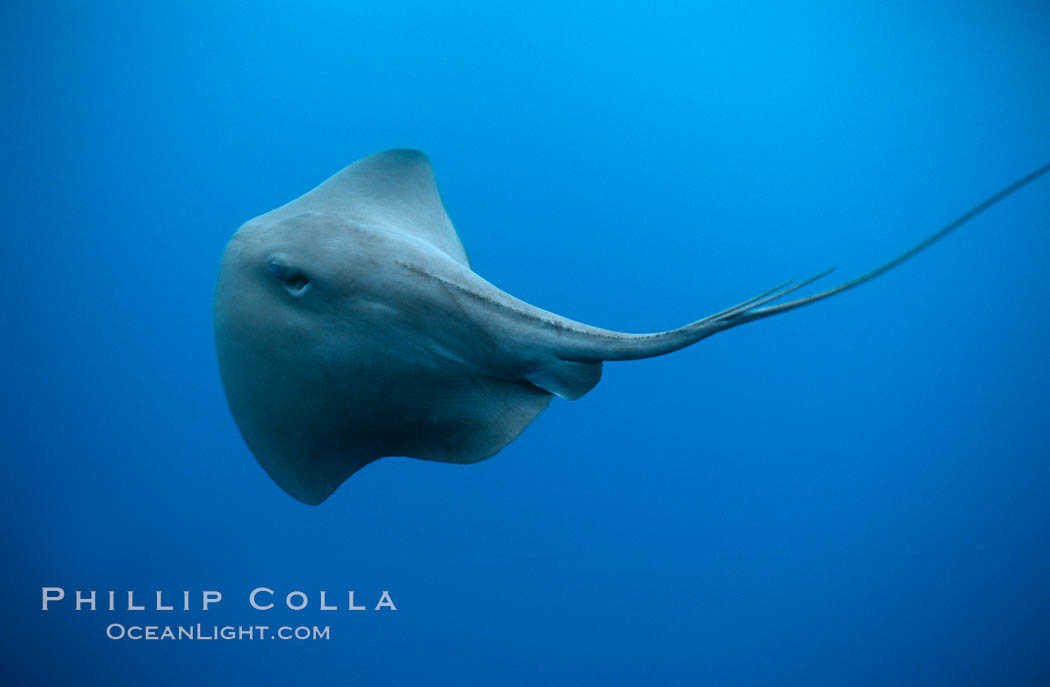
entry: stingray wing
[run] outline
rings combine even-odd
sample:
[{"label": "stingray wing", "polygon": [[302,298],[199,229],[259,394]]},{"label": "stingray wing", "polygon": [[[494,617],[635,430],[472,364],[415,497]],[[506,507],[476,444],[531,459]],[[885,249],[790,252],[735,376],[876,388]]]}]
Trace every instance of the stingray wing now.
[{"label": "stingray wing", "polygon": [[357,221],[382,227],[387,230],[412,236],[429,244],[466,266],[470,267],[468,256],[442,203],[429,159],[422,151],[409,149],[392,149],[365,157],[346,167],[306,194],[264,215],[267,219],[276,220],[308,212],[344,215]]}]

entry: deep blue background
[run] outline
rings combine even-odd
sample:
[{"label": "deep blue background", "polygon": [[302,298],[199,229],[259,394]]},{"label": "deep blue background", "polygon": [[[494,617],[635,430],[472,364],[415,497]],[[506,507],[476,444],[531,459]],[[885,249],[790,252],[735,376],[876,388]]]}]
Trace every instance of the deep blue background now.
[{"label": "deep blue background", "polygon": [[[317,509],[297,503],[272,484],[243,445],[222,398],[211,337],[211,299],[218,258],[240,222],[292,199],[358,157],[393,146],[419,147],[431,155],[447,207],[480,274],[518,297],[580,321],[634,332],[673,328],[785,280],[839,264],[837,280],[858,274],[898,252],[1050,156],[1050,4],[1031,2],[787,3],[428,3],[6,3],[2,19],[4,254],[4,488],[3,645],[9,684],[723,684],[1047,684],[1050,680],[1050,316],[1050,181],[1042,180],[902,268],[857,291],[799,312],[732,331],[664,359],[607,365],[602,384],[578,403],[558,401],[496,459],[467,467],[389,458],[366,468]],[[138,614],[138,622],[329,623],[331,642],[110,642],[103,627],[130,614],[40,611],[40,586],[107,590],[223,590],[227,600],[211,613]],[[251,613],[245,593],[257,584],[281,590],[392,591],[398,613]]]}]

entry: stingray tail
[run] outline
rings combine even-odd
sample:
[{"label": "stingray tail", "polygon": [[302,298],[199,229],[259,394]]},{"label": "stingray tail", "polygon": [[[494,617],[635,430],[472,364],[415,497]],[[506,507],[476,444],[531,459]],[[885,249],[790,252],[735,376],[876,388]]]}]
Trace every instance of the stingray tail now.
[{"label": "stingray tail", "polygon": [[562,357],[578,360],[628,360],[659,356],[681,349],[722,331],[750,322],[793,310],[846,291],[867,282],[899,265],[929,247],[1004,199],[1050,171],[1049,163],[1021,178],[989,197],[910,249],[867,273],[833,288],[783,303],[773,303],[831,273],[833,268],[797,283],[787,282],[724,310],[675,330],[652,334],[624,334],[622,338],[595,340],[587,346],[587,350]]}]

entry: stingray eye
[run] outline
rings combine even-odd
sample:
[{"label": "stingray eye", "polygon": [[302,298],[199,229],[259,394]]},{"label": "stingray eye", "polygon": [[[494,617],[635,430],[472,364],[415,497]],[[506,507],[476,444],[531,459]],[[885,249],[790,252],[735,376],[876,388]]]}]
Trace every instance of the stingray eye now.
[{"label": "stingray eye", "polygon": [[269,271],[282,285],[291,295],[299,295],[304,292],[310,282],[306,276],[300,271],[281,262],[274,260],[269,263]]}]

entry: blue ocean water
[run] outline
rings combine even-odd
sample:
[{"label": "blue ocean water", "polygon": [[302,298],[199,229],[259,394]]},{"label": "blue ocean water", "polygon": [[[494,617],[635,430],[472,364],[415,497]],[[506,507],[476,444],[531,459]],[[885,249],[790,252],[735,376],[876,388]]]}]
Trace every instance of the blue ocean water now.
[{"label": "blue ocean water", "polygon": [[[557,401],[496,458],[470,467],[388,458],[363,469],[318,508],[298,504],[270,482],[243,444],[221,394],[212,338],[211,301],[219,255],[237,225],[304,192],[356,158],[390,147],[417,147],[431,155],[445,203],[480,275],[520,298],[580,321],[626,331],[668,330],[781,282],[839,265],[835,280],[853,277],[889,258],[1050,157],[1050,6],[1043,2],[902,3],[291,3],[8,3],[3,9],[5,271],[4,456],[3,670],[9,684],[608,685],[1050,685],[1050,421],[1046,255],[1050,254],[1050,181],[1034,184],[901,268],[856,291],[800,311],[730,331],[663,359],[607,364],[602,384],[578,402]],[[109,624],[329,625],[330,639],[314,641],[143,641],[107,639]],[[152,595],[221,590],[224,600],[209,611],[73,611],[76,589]],[[247,592],[261,586],[311,597],[306,610],[253,611]],[[373,605],[387,589],[398,611],[320,611],[319,591]],[[69,598],[42,612],[41,587],[63,587]]]}]

